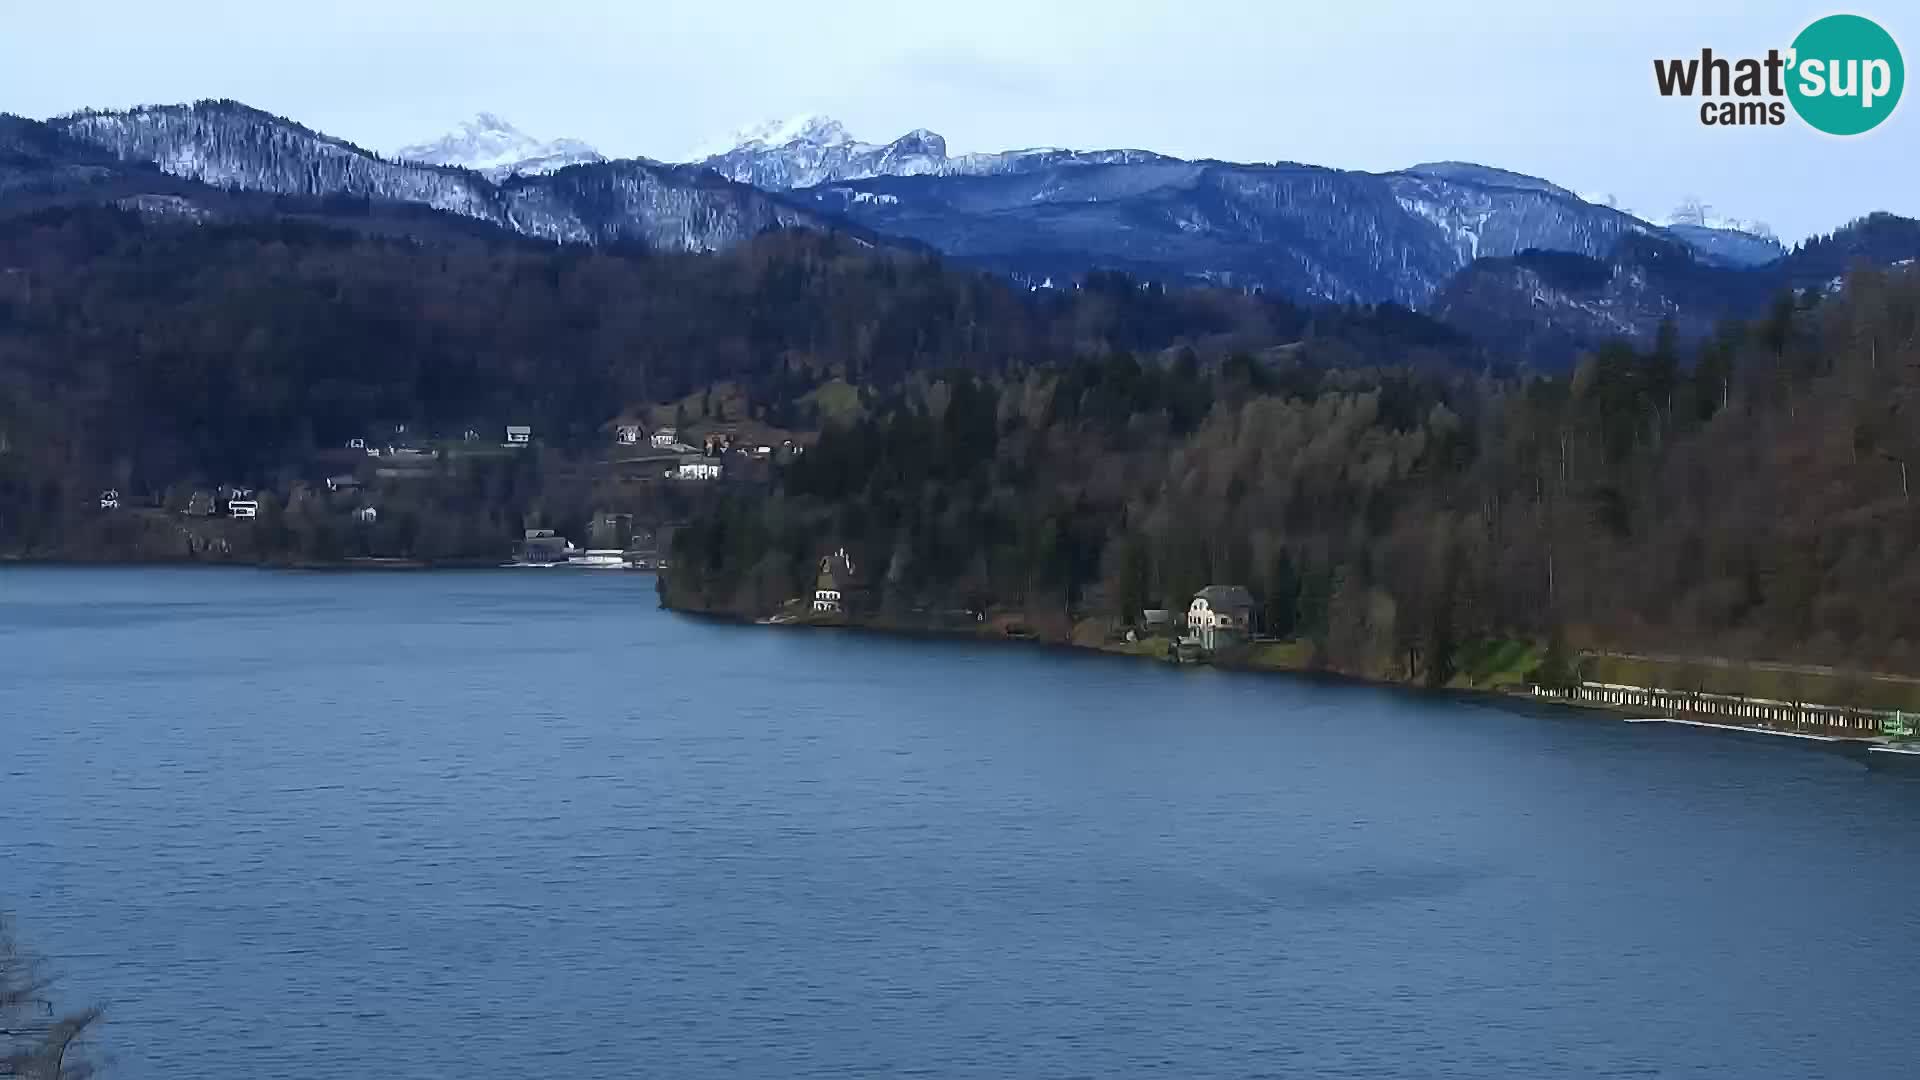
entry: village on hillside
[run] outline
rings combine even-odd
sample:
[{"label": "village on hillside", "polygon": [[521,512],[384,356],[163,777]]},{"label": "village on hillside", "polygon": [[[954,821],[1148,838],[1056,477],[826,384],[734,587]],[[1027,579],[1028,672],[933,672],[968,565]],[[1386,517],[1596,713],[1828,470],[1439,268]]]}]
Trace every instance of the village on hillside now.
[{"label": "village on hillside", "polygon": [[424,431],[405,423],[372,423],[281,468],[274,476],[221,482],[153,480],[139,490],[130,475],[109,482],[88,507],[107,557],[173,558],[300,563],[334,562],[656,569],[665,563],[675,519],[721,491],[767,486],[774,468],[804,453],[812,435],[731,416],[709,389],[701,412],[690,418],[687,402],[624,410],[585,439],[571,432],[552,443],[531,423],[470,424],[453,431]]}]

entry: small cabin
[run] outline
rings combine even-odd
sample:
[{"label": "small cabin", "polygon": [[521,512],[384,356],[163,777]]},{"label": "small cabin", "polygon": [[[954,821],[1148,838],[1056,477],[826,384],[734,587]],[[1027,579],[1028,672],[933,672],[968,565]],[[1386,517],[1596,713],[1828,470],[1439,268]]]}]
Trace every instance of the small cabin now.
[{"label": "small cabin", "polygon": [[507,425],[505,429],[505,444],[511,446],[522,446],[530,444],[531,438],[531,427],[524,425]]}]

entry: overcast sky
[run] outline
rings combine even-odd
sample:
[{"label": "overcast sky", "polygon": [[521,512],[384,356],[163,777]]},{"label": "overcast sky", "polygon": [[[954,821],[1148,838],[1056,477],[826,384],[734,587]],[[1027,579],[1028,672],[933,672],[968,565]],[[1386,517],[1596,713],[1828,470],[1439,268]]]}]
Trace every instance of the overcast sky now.
[{"label": "overcast sky", "polygon": [[[1772,0],[1610,0],[1569,10],[1535,0],[1455,4],[1392,0],[1286,3],[1275,0],[969,0],[961,5],[845,0],[803,5],[771,0],[327,0],[321,4],[255,0],[78,0],[68,3],[11,3],[0,25],[0,110],[40,117],[78,109],[230,96],[380,151],[439,135],[476,111],[495,111],[537,137],[579,136],[611,154],[678,159],[695,146],[758,120],[824,111],[865,141],[885,141],[918,126],[943,133],[954,151],[1034,146],[1139,147],[1184,156],[1385,170],[1432,159],[1467,159],[1545,177],[1580,193],[1613,193],[1622,205],[1652,217],[1695,195],[1726,215],[1768,221],[1787,240],[1830,229],[1873,208],[1920,216],[1920,102],[1907,101],[1872,134],[1844,140],[1804,128],[1703,128],[1695,104],[1657,97],[1650,62],[1657,56],[1765,54],[1832,7]],[[1887,26],[1915,63],[1920,8],[1878,0],[1853,10]]]}]

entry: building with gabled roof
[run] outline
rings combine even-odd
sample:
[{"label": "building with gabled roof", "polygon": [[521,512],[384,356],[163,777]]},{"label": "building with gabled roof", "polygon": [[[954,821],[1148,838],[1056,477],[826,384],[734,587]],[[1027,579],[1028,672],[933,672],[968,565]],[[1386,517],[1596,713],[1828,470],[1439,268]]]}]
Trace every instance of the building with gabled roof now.
[{"label": "building with gabled roof", "polygon": [[1210,651],[1245,642],[1253,633],[1256,605],[1250,589],[1237,585],[1209,585],[1196,593],[1189,607],[1187,618],[1188,636]]}]

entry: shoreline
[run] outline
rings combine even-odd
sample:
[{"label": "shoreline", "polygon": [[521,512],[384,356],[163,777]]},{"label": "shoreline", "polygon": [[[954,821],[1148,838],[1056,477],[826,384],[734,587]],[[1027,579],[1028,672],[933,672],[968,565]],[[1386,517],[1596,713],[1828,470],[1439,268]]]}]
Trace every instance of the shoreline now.
[{"label": "shoreline", "polygon": [[516,568],[497,559],[466,559],[432,560],[401,558],[359,558],[329,561],[237,560],[204,559],[94,559],[65,557],[49,558],[9,554],[0,556],[0,568],[16,567],[127,569],[182,568],[318,572],[475,570]]},{"label": "shoreline", "polygon": [[913,638],[943,638],[1047,648],[1087,656],[1103,656],[1184,667],[1210,667],[1238,674],[1285,677],[1397,691],[1510,708],[1517,706],[1592,715],[1630,724],[1663,724],[1724,738],[1757,739],[1865,760],[1869,751],[1893,745],[1880,736],[1853,737],[1648,715],[1644,707],[1538,695],[1527,689],[1426,686],[1399,680],[1371,678],[1333,670],[1212,660],[1200,665],[1172,663],[1154,652],[1007,634],[989,629],[991,623],[978,624],[980,629],[954,629],[860,621],[814,622],[799,618],[783,621],[673,606],[662,602],[661,609],[686,617],[779,630],[847,631]]},{"label": "shoreline", "polygon": [[[836,630],[910,638],[939,638],[1038,647],[1085,656],[1103,656],[1183,667],[1210,667],[1233,673],[1301,678],[1311,681],[1378,688],[1508,707],[1519,705],[1602,715],[1630,724],[1667,724],[1721,736],[1766,738],[1865,758],[1866,752],[1883,748],[1890,753],[1920,756],[1920,749],[1907,749],[1879,735],[1849,736],[1800,731],[1756,725],[1725,724],[1676,716],[1646,716],[1646,706],[1532,693],[1528,687],[1429,686],[1397,679],[1371,677],[1325,668],[1251,662],[1244,657],[1210,658],[1199,663],[1169,661],[1163,646],[1172,639],[1154,638],[1132,643],[1061,640],[1032,633],[1013,634],[989,621],[942,627],[887,619],[820,621],[792,617],[779,619],[668,604],[662,599],[658,608],[681,617],[773,629]],[[186,559],[138,560],[45,559],[0,554],[0,569],[12,567],[145,569],[159,567],[256,570],[303,573],[406,572],[506,570],[518,568],[492,559],[434,560],[369,558],[322,562],[231,561]]]},{"label": "shoreline", "polygon": [[1851,740],[1829,735],[1764,728],[1722,724],[1693,720],[1663,717],[1638,718],[1634,717],[1624,721],[1631,724],[1670,724],[1721,732],[1748,733],[1801,740],[1830,745],[1842,745],[1852,742],[1869,743],[1865,739]]}]

